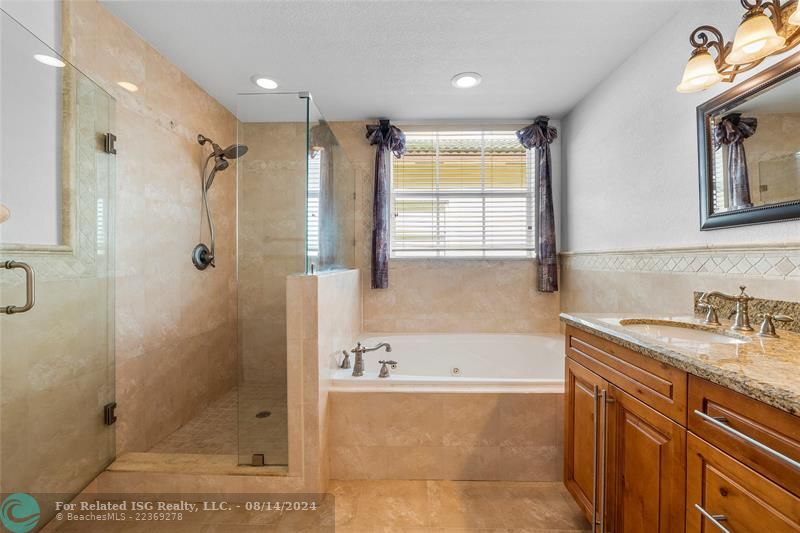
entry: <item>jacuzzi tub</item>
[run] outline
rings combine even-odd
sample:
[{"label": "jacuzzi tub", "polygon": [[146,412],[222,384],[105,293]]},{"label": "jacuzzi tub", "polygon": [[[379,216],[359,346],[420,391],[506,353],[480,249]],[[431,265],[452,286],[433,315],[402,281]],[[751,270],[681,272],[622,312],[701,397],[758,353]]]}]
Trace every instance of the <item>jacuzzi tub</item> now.
[{"label": "jacuzzi tub", "polygon": [[[359,339],[363,345],[370,347],[382,342],[389,342],[393,349],[390,354],[382,350],[365,354],[365,374],[361,377],[351,377],[352,369],[340,369],[334,372],[331,387],[332,391],[383,392],[457,392],[562,393],[564,389],[564,357],[563,336],[557,334],[543,335],[499,334],[391,334],[369,334]],[[398,364],[389,378],[379,378],[380,360],[395,360]]]}]

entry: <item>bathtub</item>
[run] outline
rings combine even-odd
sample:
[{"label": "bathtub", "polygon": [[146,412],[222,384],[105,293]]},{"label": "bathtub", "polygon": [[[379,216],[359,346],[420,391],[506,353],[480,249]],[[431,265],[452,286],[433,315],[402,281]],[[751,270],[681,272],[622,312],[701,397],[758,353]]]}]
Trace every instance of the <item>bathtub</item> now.
[{"label": "bathtub", "polygon": [[[367,346],[389,341],[393,352],[370,352],[365,355],[365,376],[351,377],[352,369],[337,369],[332,377],[328,409],[328,445],[331,479],[414,479],[519,481],[560,481],[563,476],[564,348],[562,335],[464,334],[368,334],[359,339]],[[389,378],[378,378],[379,360],[390,359],[399,362]]]},{"label": "bathtub", "polygon": [[[480,334],[392,334],[363,335],[359,340],[364,346],[373,346],[381,342],[389,342],[393,349],[390,354],[382,350],[365,354],[365,374],[360,377],[352,377],[352,369],[339,369],[334,372],[331,383],[331,391],[386,392],[425,392],[564,393],[564,351],[562,335]],[[388,378],[379,378],[380,360],[395,360],[397,364]]]}]

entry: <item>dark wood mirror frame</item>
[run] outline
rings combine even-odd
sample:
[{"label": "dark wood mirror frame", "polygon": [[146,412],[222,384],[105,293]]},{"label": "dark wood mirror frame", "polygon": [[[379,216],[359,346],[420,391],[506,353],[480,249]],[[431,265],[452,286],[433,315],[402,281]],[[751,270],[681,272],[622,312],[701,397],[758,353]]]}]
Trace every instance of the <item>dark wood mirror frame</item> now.
[{"label": "dark wood mirror frame", "polygon": [[800,199],[788,202],[753,207],[715,214],[713,212],[713,197],[711,193],[713,189],[713,154],[711,124],[710,117],[723,114],[739,105],[748,99],[791,77],[800,73],[800,53],[796,53],[697,107],[696,117],[697,121],[700,195],[700,230],[709,230],[737,226],[775,222],[785,220],[800,219]]}]

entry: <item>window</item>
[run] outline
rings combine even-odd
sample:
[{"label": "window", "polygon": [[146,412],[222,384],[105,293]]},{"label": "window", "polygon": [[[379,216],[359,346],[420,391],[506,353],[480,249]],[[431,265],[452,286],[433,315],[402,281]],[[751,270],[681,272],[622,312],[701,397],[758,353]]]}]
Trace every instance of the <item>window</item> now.
[{"label": "window", "polygon": [[407,132],[407,152],[401,159],[393,159],[392,178],[392,257],[534,257],[534,156],[521,146],[514,131],[440,131],[436,132]]},{"label": "window", "polygon": [[307,223],[307,255],[311,258],[316,258],[319,254],[319,222],[321,179],[321,160],[323,156],[319,151],[313,157],[309,154],[307,166],[308,176],[306,205]]}]

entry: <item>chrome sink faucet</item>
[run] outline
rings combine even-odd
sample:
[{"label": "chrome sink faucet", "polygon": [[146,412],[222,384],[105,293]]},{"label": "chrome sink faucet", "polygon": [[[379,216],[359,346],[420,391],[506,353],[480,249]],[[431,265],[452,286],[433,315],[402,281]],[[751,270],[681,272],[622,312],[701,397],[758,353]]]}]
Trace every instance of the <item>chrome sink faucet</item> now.
[{"label": "chrome sink faucet", "polygon": [[351,353],[355,354],[355,361],[353,365],[353,369],[352,376],[357,377],[363,376],[364,370],[364,362],[363,357],[364,353],[370,352],[385,348],[386,352],[392,352],[391,344],[383,342],[371,348],[364,347],[359,341],[356,346],[351,352]]},{"label": "chrome sink faucet", "polygon": [[708,324],[720,324],[716,319],[716,309],[709,301],[710,297],[715,297],[726,300],[736,302],[736,306],[734,311],[728,318],[733,317],[730,329],[734,331],[755,331],[751,325],[749,314],[749,303],[753,298],[745,293],[746,286],[740,286],[741,293],[738,295],[730,295],[716,291],[706,292],[702,294],[698,302],[699,307],[708,309],[708,314],[705,321]]}]

